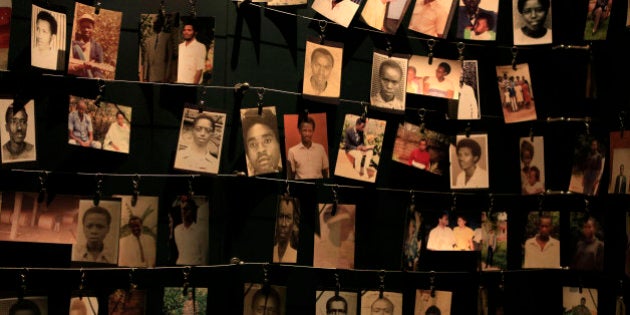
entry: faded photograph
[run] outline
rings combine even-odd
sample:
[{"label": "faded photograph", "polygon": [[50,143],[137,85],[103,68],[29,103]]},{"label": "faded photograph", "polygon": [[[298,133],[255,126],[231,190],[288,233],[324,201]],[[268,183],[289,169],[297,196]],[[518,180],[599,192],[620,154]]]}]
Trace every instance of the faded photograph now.
[{"label": "faded photograph", "polygon": [[334,98],[339,98],[340,94],[342,71],[343,43],[327,41],[325,45],[309,40],[306,42],[304,66],[303,94],[315,97]]},{"label": "faded photograph", "polygon": [[530,268],[561,268],[560,257],[560,211],[531,211],[528,215],[527,223],[525,229],[525,241],[523,245],[524,258],[522,267],[525,269]]},{"label": "faded photograph", "polygon": [[357,315],[357,293],[353,292],[338,291],[324,291],[316,290],[316,315]]},{"label": "faded photograph", "polygon": [[114,195],[114,197],[120,198],[122,205],[119,240],[119,254],[118,265],[126,267],[155,267],[156,259],[156,250],[158,211],[158,205],[159,197],[155,196],[138,196],[134,203],[134,196],[124,195]]},{"label": "faded photograph", "polygon": [[286,195],[282,195],[278,197],[278,208],[276,217],[275,240],[273,250],[273,257],[272,262],[277,263],[296,263],[297,261],[299,241],[300,221],[300,206],[299,199]]},{"label": "faded photograph", "polygon": [[204,196],[195,196],[181,195],[176,197],[169,213],[169,248],[172,252],[169,256],[169,262],[176,265],[207,265],[209,258],[209,221],[210,211],[208,198]]},{"label": "faded photograph", "polygon": [[603,141],[595,137],[588,135],[579,135],[574,150],[574,155],[572,171],[568,190],[575,193],[580,193],[589,196],[597,196],[600,182],[606,160],[606,153],[607,149]]},{"label": "faded photograph", "polygon": [[435,290],[432,294],[431,290],[417,289],[415,299],[414,315],[451,315],[451,308],[452,292],[448,291]]},{"label": "faded photograph", "polygon": [[348,28],[353,18],[360,6],[362,1],[360,0],[314,0],[311,7],[315,11],[323,16],[344,27]]},{"label": "faded photograph", "polygon": [[391,0],[387,1],[375,0],[366,0],[365,4],[361,12],[361,18],[367,25],[371,27],[389,34],[395,34],[399,27],[411,1],[409,0]]},{"label": "faded photograph", "polygon": [[346,114],[336,163],[335,174],[337,176],[368,182],[374,183],[376,179],[377,173],[383,141],[386,121],[382,120],[364,117],[352,114]]},{"label": "faded photograph", "polygon": [[180,132],[174,166],[175,169],[192,171],[213,174],[218,174],[219,170],[221,152],[226,121],[226,114],[222,113],[207,111],[200,112],[198,109],[188,108],[184,108],[180,128]]},{"label": "faded photograph", "polygon": [[530,81],[529,64],[517,64],[516,69],[511,65],[496,66],[497,76],[497,84],[501,101],[503,114],[505,123],[513,123],[527,121],[532,121],[537,119],[533,90]]},{"label": "faded photograph", "polygon": [[282,163],[280,147],[280,142],[278,134],[278,124],[275,106],[264,106],[260,112],[258,108],[245,108],[240,110],[243,134],[244,147],[245,147],[248,176],[254,176],[272,173],[280,173],[282,170]]},{"label": "faded photograph", "polygon": [[617,194],[629,194],[628,176],[630,169],[630,137],[622,137],[620,131],[614,131],[610,133],[610,181],[608,191],[608,193]]},{"label": "faded photograph", "polygon": [[528,195],[541,194],[545,192],[545,177],[544,154],[544,138],[541,136],[534,136],[530,137],[520,137],[520,157],[521,191],[522,195]]},{"label": "faded photograph", "polygon": [[320,268],[329,268],[350,269],[354,269],[355,233],[355,228],[356,206],[349,204],[319,204],[318,209],[318,225],[315,230],[314,243],[313,267]]},{"label": "faded photograph", "polygon": [[373,53],[371,86],[370,95],[370,103],[375,107],[405,112],[405,91],[407,62],[407,58],[391,57],[386,54],[375,52]]},{"label": "faded photograph", "polygon": [[139,66],[138,73],[140,82],[161,82],[172,83],[177,81],[177,48],[179,44],[179,33],[181,32],[179,22],[179,14],[175,13],[167,14],[141,14],[139,28]]},{"label": "faded photograph", "polygon": [[481,270],[507,270],[507,265],[508,235],[507,231],[508,225],[508,217],[507,212],[494,212],[490,213],[483,211],[481,213],[481,224],[474,231],[473,241],[474,245],[481,253]]},{"label": "faded photograph", "polygon": [[460,213],[453,215],[447,211],[439,211],[427,213],[422,223],[424,225],[422,229],[425,233],[425,237],[427,241],[426,249],[433,251],[475,251],[480,249],[475,242],[480,227],[479,218],[470,214]]},{"label": "faded photograph", "polygon": [[397,315],[402,315],[403,295],[402,293],[383,291],[385,292],[373,291],[366,291],[361,297],[361,306],[360,315],[388,314]]},{"label": "faded photograph", "polygon": [[121,203],[120,199],[102,200],[96,206],[93,199],[83,199],[79,201],[79,209],[76,236],[76,241],[72,247],[72,262],[87,263],[93,263],[115,265],[118,263],[118,252],[120,224]]},{"label": "faded photograph", "polygon": [[70,298],[69,311],[69,315],[98,315],[99,305],[97,296],[86,296],[80,295],[82,296],[75,296]]},{"label": "faded photograph", "polygon": [[450,146],[450,163],[451,189],[464,189],[489,188],[488,140],[488,134],[472,134],[470,135],[456,135],[456,144]]},{"label": "faded photograph", "polygon": [[307,2],[307,0],[270,0],[266,2],[268,6],[286,6],[301,5],[305,5]]},{"label": "faded photograph", "polygon": [[0,99],[0,113],[3,113],[5,117],[4,122],[4,128],[0,128],[0,140],[2,143],[2,164],[22,162],[36,161],[37,157],[36,150],[36,139],[35,108],[33,99],[29,101],[19,108],[13,100],[7,99]]},{"label": "faded photograph", "polygon": [[286,153],[286,160],[287,178],[299,180],[306,179],[321,179],[330,177],[330,167],[328,149],[326,113],[310,113],[306,116],[297,114],[290,114],[284,115],[284,125],[285,129],[284,133]]},{"label": "faded photograph", "polygon": [[436,38],[446,38],[448,34],[458,0],[426,0],[424,1],[416,1],[413,9],[408,28],[413,31]]},{"label": "faded photograph", "polygon": [[108,315],[144,315],[146,310],[146,303],[147,291],[135,289],[131,291],[127,289],[116,289],[108,296]]},{"label": "faded photograph", "polygon": [[426,128],[422,133],[419,126],[406,122],[399,125],[394,145],[392,160],[406,165],[438,175],[447,174],[449,165],[447,160],[450,141],[449,136]]},{"label": "faded photograph", "polygon": [[177,54],[177,83],[196,84],[208,85],[212,83],[214,66],[214,32],[215,22],[214,17],[202,17],[182,16],[180,22],[181,37],[178,39]]},{"label": "faded photograph", "polygon": [[244,307],[243,312],[244,315],[272,314],[277,315],[285,315],[285,311],[287,288],[283,286],[259,284],[260,283],[244,283],[244,296],[243,303]]},{"label": "faded photograph", "polygon": [[454,117],[459,120],[472,120],[481,118],[480,103],[481,105],[479,89],[478,66],[476,60],[463,60],[462,75],[459,81],[459,93],[458,100],[449,100],[449,117]]},{"label": "faded photograph", "polygon": [[18,298],[4,298],[0,299],[0,314],[5,315],[48,315],[48,298],[45,296],[26,296],[22,299]]},{"label": "faded photograph", "polygon": [[65,70],[66,52],[66,14],[43,8],[33,4],[32,7],[31,32],[31,65],[39,68],[51,70]]},{"label": "faded photograph", "polygon": [[462,63],[457,60],[434,58],[432,64],[429,64],[427,56],[412,55],[409,59],[407,73],[407,84],[406,89],[407,93],[424,95],[449,99],[459,100],[459,86],[458,81],[462,74]]},{"label": "faded photograph", "polygon": [[593,315],[598,314],[598,290],[595,288],[587,288],[563,286],[562,289],[562,298],[563,314],[588,315]]},{"label": "faded photograph", "polygon": [[207,314],[208,292],[208,288],[201,288],[193,287],[186,290],[182,287],[165,287],[164,290],[162,309],[162,314],[189,314],[193,315],[200,314]]}]

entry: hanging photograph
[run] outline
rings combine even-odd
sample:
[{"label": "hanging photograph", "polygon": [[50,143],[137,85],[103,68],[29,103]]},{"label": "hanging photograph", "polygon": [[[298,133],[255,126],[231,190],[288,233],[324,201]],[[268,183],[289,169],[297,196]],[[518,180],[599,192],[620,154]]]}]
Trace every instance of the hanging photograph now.
[{"label": "hanging photograph", "polygon": [[466,189],[489,188],[488,140],[488,134],[472,134],[470,135],[456,135],[456,145],[451,144],[450,149],[450,187],[453,189]]},{"label": "hanging photograph", "polygon": [[27,315],[48,315],[48,298],[45,296],[24,296],[23,299],[17,297],[13,298],[0,298],[0,314],[14,315],[12,314],[18,315],[22,314]]},{"label": "hanging photograph", "polygon": [[96,206],[93,199],[82,199],[79,201],[78,220],[76,234],[76,241],[72,247],[72,262],[85,263],[90,263],[114,265],[118,264],[118,243],[120,227],[120,223],[121,203],[120,199],[100,200]]},{"label": "hanging photograph", "polygon": [[399,112],[404,112],[405,108],[405,86],[406,80],[407,59],[393,56],[389,56],[378,52],[373,53],[370,99],[371,105],[380,108],[393,110]]},{"label": "hanging photograph", "polygon": [[570,266],[571,269],[585,271],[603,271],[604,267],[604,245],[605,239],[604,234],[603,217],[595,212],[588,214],[585,212],[574,212],[570,212],[570,222],[572,243],[571,244],[571,251],[573,254]]},{"label": "hanging photograph", "polygon": [[551,44],[553,39],[552,34],[552,23],[551,0],[512,0],[513,16],[513,37],[514,45],[530,45]]},{"label": "hanging photograph", "polygon": [[494,41],[496,38],[498,19],[499,0],[459,0],[458,15],[458,19],[456,37],[460,39],[479,40],[490,40]]},{"label": "hanging photograph", "polygon": [[383,291],[385,292],[373,291],[365,291],[361,297],[361,308],[360,315],[383,314],[402,315],[403,297],[402,293]]},{"label": "hanging photograph", "polygon": [[498,82],[498,88],[501,101],[504,120],[506,124],[527,121],[532,121],[537,119],[536,110],[534,100],[533,90],[530,83],[529,64],[517,64],[516,69],[511,65],[496,66],[496,70]]},{"label": "hanging photograph", "polygon": [[4,114],[5,118],[4,128],[0,128],[0,139],[2,143],[2,164],[36,161],[37,157],[36,146],[36,137],[35,110],[34,101],[30,100],[19,109],[14,100],[8,99],[0,99],[0,113]]},{"label": "hanging photograph", "polygon": [[609,27],[611,10],[613,5],[613,0],[589,0],[587,10],[586,23],[584,31],[584,40],[606,40],[608,28]]},{"label": "hanging photograph", "polygon": [[449,117],[454,117],[459,120],[477,120],[481,118],[479,85],[477,60],[464,60],[463,62],[462,75],[459,81],[459,93],[458,100],[449,100]]},{"label": "hanging photograph", "polygon": [[243,314],[270,314],[285,315],[285,310],[287,290],[286,286],[282,286],[254,283],[244,283],[244,298],[243,303],[244,307]]},{"label": "hanging photograph", "polygon": [[68,122],[68,143],[72,145],[97,149],[101,149],[126,154],[128,154],[130,149],[130,138],[132,113],[132,107],[100,101],[98,106],[94,100],[76,96],[70,94]]},{"label": "hanging photograph", "polygon": [[595,288],[590,288],[574,287],[562,286],[563,308],[563,314],[598,314],[598,290]]},{"label": "hanging photograph", "polygon": [[574,151],[573,164],[569,186],[569,191],[576,193],[580,193],[589,196],[597,196],[600,182],[606,160],[606,153],[607,149],[603,141],[593,136],[583,134],[578,136]]},{"label": "hanging photograph", "polygon": [[543,136],[533,136],[529,137],[520,137],[520,155],[521,191],[522,195],[530,195],[541,194],[545,192],[545,178],[544,155],[544,140]]},{"label": "hanging photograph", "polygon": [[383,1],[379,0],[366,0],[365,4],[361,12],[361,18],[367,25],[371,27],[389,34],[395,34],[399,27],[411,1],[409,0]]},{"label": "hanging photograph", "polygon": [[475,237],[475,231],[480,227],[478,217],[460,212],[455,216],[446,211],[438,211],[436,212],[427,212],[425,216],[423,229],[426,234],[427,243],[426,248],[432,251],[471,251],[478,250],[474,243]]},{"label": "hanging photograph", "polygon": [[434,290],[433,294],[431,290],[417,289],[415,299],[414,315],[424,315],[428,314],[433,315],[439,314],[440,315],[451,315],[451,308],[452,292],[448,291]]},{"label": "hanging photograph", "polygon": [[403,237],[403,252],[402,267],[403,271],[417,271],[418,269],[421,250],[424,232],[421,231],[423,218],[420,212],[415,209],[415,205],[407,211],[407,217],[405,223]]},{"label": "hanging photograph", "polygon": [[522,268],[561,268],[560,259],[560,211],[530,211],[528,215],[525,230],[525,241],[523,245],[524,258]]},{"label": "hanging photograph", "polygon": [[326,113],[308,113],[307,115],[291,114],[284,115],[284,133],[286,153],[286,160],[287,178],[293,180],[315,179],[330,178],[330,172],[327,134]]},{"label": "hanging photograph", "polygon": [[135,289],[134,290],[122,289],[116,289],[108,296],[108,315],[144,315],[146,310],[146,303],[147,291]]},{"label": "hanging photograph", "polygon": [[280,195],[278,198],[278,208],[276,217],[275,240],[273,250],[273,257],[272,262],[277,263],[296,263],[298,254],[299,242],[300,220],[300,204],[298,198],[287,195]]},{"label": "hanging photograph", "polygon": [[122,12],[115,11],[99,8],[97,15],[95,7],[76,2],[74,14],[75,19],[73,24],[72,37],[70,48],[68,67],[68,74],[75,76],[111,80],[115,79],[118,50],[119,45],[122,17]]},{"label": "hanging photograph", "polygon": [[288,6],[303,5],[307,4],[307,0],[269,0],[267,3],[268,6]]},{"label": "hanging photograph", "polygon": [[426,0],[424,1],[416,1],[413,9],[408,28],[413,31],[436,38],[446,38],[448,34],[458,0]]},{"label": "hanging photograph", "polygon": [[481,223],[479,227],[475,229],[473,238],[474,246],[481,251],[481,270],[507,270],[507,255],[508,239],[507,235],[508,219],[507,212],[494,212],[489,214],[483,210],[481,213]]},{"label": "hanging photograph", "polygon": [[215,42],[214,33],[215,21],[214,17],[201,17],[183,16],[179,23],[181,31],[181,37],[178,38],[177,55],[177,83],[210,85],[213,80],[214,54],[214,46]]},{"label": "hanging photograph", "polygon": [[316,315],[328,315],[332,314],[347,315],[357,315],[357,293],[353,292],[337,291],[324,291],[316,290]]},{"label": "hanging photograph", "polygon": [[361,4],[362,0],[341,0],[337,1],[333,0],[314,0],[311,7],[313,10],[332,21],[346,28],[348,28]]},{"label": "hanging photograph", "polygon": [[[610,180],[608,193],[615,194],[629,194],[628,172],[630,172],[630,137],[622,137],[620,131],[614,131],[610,133],[610,157],[611,161],[610,168]],[[627,166],[629,170],[625,170]]]},{"label": "hanging photograph", "polygon": [[626,225],[625,231],[627,239],[626,238],[625,255],[625,267],[624,269],[625,275],[630,277],[630,212],[626,212],[625,221],[625,227]]},{"label": "hanging photograph", "polygon": [[246,108],[240,109],[243,134],[243,139],[246,155],[246,160],[248,176],[255,176],[273,173],[280,173],[282,170],[282,163],[280,147],[280,142],[278,134],[278,124],[275,106],[266,106],[259,108]]},{"label": "hanging photograph", "polygon": [[448,161],[446,160],[448,155],[448,150],[450,143],[449,136],[425,128],[422,133],[419,126],[406,122],[399,125],[394,145],[392,160],[406,165],[438,175],[446,174],[448,171]]},{"label": "hanging photograph", "polygon": [[66,16],[65,12],[59,12],[41,7],[33,4],[32,6],[31,33],[31,65],[39,68],[51,70],[65,70],[66,52]]},{"label": "hanging photograph", "polygon": [[208,292],[208,288],[200,288],[194,287],[185,289],[182,287],[164,287],[164,291],[162,307],[162,314],[207,314]]},{"label": "hanging photograph", "polygon": [[12,9],[12,0],[0,0],[0,70],[8,70],[8,55],[10,44],[11,23]]},{"label": "hanging photograph", "polygon": [[385,130],[386,121],[382,120],[364,117],[352,114],[346,114],[339,147],[334,175],[361,181],[374,183],[376,179]]},{"label": "hanging photograph", "polygon": [[157,226],[158,216],[158,205],[159,197],[155,196],[137,196],[134,203],[134,196],[126,195],[113,195],[117,198],[120,198],[122,203],[119,242],[119,253],[118,265],[122,267],[146,267],[150,268],[155,267],[156,259]]},{"label": "hanging photograph", "polygon": [[437,58],[433,58],[432,63],[429,65],[429,57],[426,56],[412,55],[409,60],[407,74],[407,82],[406,91],[407,93],[423,95],[456,100],[459,99],[459,85],[457,80],[462,77],[462,63],[457,60],[453,60]]},{"label": "hanging photograph", "polygon": [[75,296],[70,298],[69,314],[74,315],[74,314],[91,315],[98,315],[99,308],[98,297],[90,295],[91,296],[85,296],[81,291],[80,296]]},{"label": "hanging photograph", "polygon": [[217,112],[207,111],[200,111],[196,109],[185,107],[183,111],[176,155],[174,165],[175,169],[206,173],[211,174],[218,174],[219,170],[221,152],[226,121],[226,114]]},{"label": "hanging photograph", "polygon": [[173,83],[177,81],[177,48],[179,44],[180,34],[179,13],[168,13],[166,14],[141,14],[139,28],[139,49],[140,53],[138,67],[139,81],[146,82]]},{"label": "hanging photograph", "polygon": [[204,196],[195,196],[181,195],[176,197],[169,213],[169,262],[176,265],[184,265],[188,266],[203,265],[207,265],[209,258],[209,200]]},{"label": "hanging photograph", "polygon": [[39,193],[31,192],[22,192],[6,191],[1,194],[0,223],[0,241],[9,241],[41,243],[72,244],[76,242],[77,220],[80,196],[64,195],[55,195],[51,201],[38,202]]},{"label": "hanging photograph", "polygon": [[314,243],[313,267],[318,268],[327,268],[350,269],[354,269],[355,230],[356,205],[346,204],[322,204],[320,203],[318,207],[318,225],[315,230]]},{"label": "hanging photograph", "polygon": [[325,102],[333,102],[340,97],[340,93],[342,72],[343,44],[339,42],[325,41],[324,44],[315,39],[310,39],[306,42],[304,66],[303,91],[302,92],[305,97],[311,96],[319,100],[323,98]]}]

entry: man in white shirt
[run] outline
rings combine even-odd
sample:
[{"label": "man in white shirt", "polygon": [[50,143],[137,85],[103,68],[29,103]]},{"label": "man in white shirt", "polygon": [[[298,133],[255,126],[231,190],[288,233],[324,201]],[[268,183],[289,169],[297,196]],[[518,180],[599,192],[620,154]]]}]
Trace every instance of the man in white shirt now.
[{"label": "man in white shirt", "polygon": [[137,216],[133,215],[129,218],[128,225],[129,229],[132,233],[120,239],[119,245],[120,249],[119,266],[132,267],[155,267],[156,251],[156,241],[154,237],[147,234],[143,233],[143,219]]},{"label": "man in white shirt", "polygon": [[179,44],[178,53],[177,83],[199,84],[201,83],[203,70],[205,65],[207,50],[206,46],[196,40],[197,32],[192,22],[186,22],[183,27],[182,34],[184,41]]},{"label": "man in white shirt", "polygon": [[526,240],[524,247],[524,251],[525,255],[523,264],[523,268],[560,268],[560,244],[559,240],[552,237],[550,235],[553,228],[552,223],[552,218],[547,215],[541,215],[538,222],[539,232],[533,237]]},{"label": "man in white shirt", "polygon": [[199,207],[194,199],[188,197],[182,199],[179,205],[183,222],[174,228],[174,237],[178,252],[178,256],[176,261],[176,265],[202,265],[207,264],[207,243],[206,234],[203,230],[203,227],[197,224],[197,211]]},{"label": "man in white shirt", "polygon": [[429,234],[427,245],[427,250],[454,250],[455,245],[456,243],[455,236],[451,228],[448,226],[449,222],[449,217],[448,213],[442,213],[438,220],[437,226],[432,229]]},{"label": "man in white shirt", "polygon": [[287,172],[289,179],[313,179],[328,178],[329,174],[329,164],[328,157],[324,148],[321,144],[313,142],[312,139],[315,129],[315,120],[311,117],[307,117],[306,119],[299,122],[299,129],[301,138],[301,142],[289,149],[287,156]]}]

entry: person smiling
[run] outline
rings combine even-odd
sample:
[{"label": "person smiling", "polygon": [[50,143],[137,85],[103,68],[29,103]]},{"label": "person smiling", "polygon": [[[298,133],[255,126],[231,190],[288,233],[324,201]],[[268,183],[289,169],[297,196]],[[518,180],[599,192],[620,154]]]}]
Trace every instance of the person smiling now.
[{"label": "person smiling", "polygon": [[550,0],[518,0],[517,5],[518,12],[521,16],[521,20],[525,23],[521,28],[514,27],[514,44],[517,45],[542,44],[550,44],[552,41],[552,30],[546,27],[545,24],[548,16],[550,5]]},{"label": "person smiling", "polygon": [[486,170],[480,167],[478,163],[482,154],[480,145],[474,140],[469,138],[465,138],[457,141],[456,149],[457,161],[462,171],[457,175],[454,188],[488,188],[488,174]]}]

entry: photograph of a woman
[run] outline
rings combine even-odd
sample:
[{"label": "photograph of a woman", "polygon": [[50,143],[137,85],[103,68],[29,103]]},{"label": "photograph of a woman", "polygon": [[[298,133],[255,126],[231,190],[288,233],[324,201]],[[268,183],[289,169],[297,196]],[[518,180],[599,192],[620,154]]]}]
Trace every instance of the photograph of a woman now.
[{"label": "photograph of a woman", "polygon": [[513,0],[513,7],[514,39],[514,45],[529,45],[548,44],[552,43],[552,28],[551,4],[551,0]]}]

